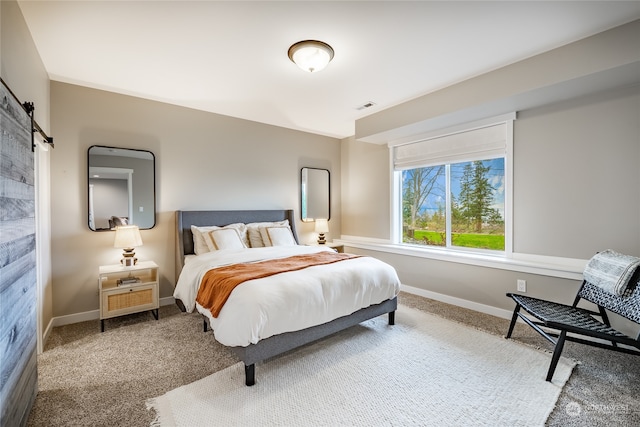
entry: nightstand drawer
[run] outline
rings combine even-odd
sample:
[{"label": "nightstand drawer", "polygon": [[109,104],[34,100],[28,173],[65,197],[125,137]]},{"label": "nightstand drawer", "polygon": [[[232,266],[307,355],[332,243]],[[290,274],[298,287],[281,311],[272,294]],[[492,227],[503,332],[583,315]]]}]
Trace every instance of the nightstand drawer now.
[{"label": "nightstand drawer", "polygon": [[158,284],[152,284],[129,287],[122,287],[103,291],[102,296],[102,308],[101,319],[104,319],[148,310],[157,309],[159,305],[158,296]]}]

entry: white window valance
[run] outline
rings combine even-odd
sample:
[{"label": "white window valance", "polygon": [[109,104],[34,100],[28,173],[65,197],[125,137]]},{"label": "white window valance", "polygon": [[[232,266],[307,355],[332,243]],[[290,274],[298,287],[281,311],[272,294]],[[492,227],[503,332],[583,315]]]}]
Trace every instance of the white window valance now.
[{"label": "white window valance", "polygon": [[421,167],[463,162],[504,156],[510,139],[507,132],[511,129],[507,121],[437,136],[419,139],[405,144],[393,146],[393,162],[395,170],[403,170]]}]

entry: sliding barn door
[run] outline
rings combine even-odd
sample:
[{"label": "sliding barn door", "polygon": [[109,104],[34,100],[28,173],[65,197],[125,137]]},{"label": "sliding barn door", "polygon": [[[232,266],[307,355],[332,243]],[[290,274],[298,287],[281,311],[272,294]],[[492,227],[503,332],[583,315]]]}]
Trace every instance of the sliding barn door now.
[{"label": "sliding barn door", "polygon": [[1,135],[0,158],[0,315],[0,426],[16,426],[25,425],[37,392],[36,332],[36,284],[34,158],[32,147],[32,130],[31,119],[2,83],[0,90],[0,131]]}]

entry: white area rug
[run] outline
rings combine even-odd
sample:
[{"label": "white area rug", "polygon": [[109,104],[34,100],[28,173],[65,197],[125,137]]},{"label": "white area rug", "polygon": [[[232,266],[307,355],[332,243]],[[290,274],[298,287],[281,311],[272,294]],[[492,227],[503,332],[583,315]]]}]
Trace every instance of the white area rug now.
[{"label": "white area rug", "polygon": [[244,386],[244,365],[239,363],[196,382],[173,390],[146,403],[155,410],[157,417],[153,425],[168,426],[369,426],[386,425],[409,426],[535,426],[544,424],[575,364],[562,357],[551,384],[545,378],[551,356],[535,349],[406,307],[401,306],[396,314],[396,326],[388,326],[387,315],[371,320],[333,337],[256,365],[256,386]]}]

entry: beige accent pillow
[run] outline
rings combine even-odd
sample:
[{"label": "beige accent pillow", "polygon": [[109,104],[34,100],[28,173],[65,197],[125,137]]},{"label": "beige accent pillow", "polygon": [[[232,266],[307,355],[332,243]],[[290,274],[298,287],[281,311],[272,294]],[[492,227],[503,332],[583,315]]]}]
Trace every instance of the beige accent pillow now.
[{"label": "beige accent pillow", "polygon": [[191,228],[194,244],[194,254],[199,255],[210,251],[207,244],[204,235],[215,228],[213,226],[205,227],[200,227],[192,225]]},{"label": "beige accent pillow", "polygon": [[241,238],[237,228],[223,228],[215,230],[208,232],[211,241],[215,249],[212,250],[234,249],[238,249],[247,248]]},{"label": "beige accent pillow", "polygon": [[250,247],[253,248],[264,247],[264,243],[263,243],[259,228],[257,227],[248,227],[247,230],[248,238],[250,243]]}]

